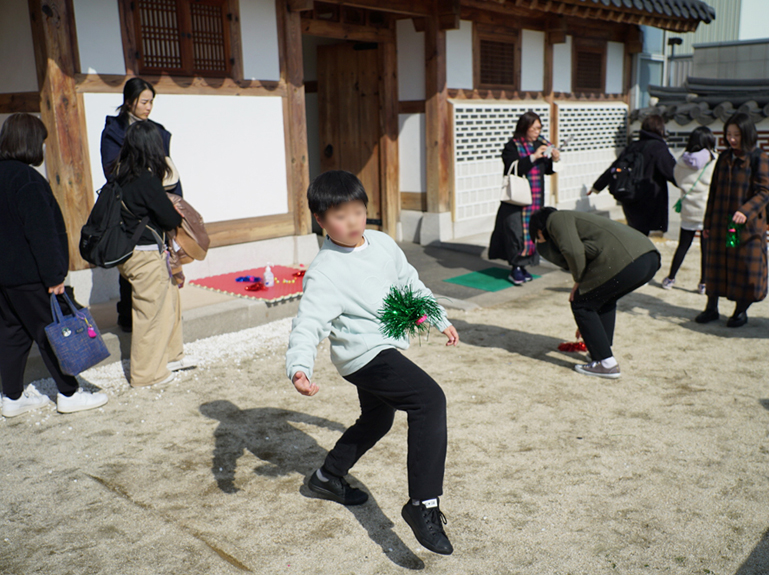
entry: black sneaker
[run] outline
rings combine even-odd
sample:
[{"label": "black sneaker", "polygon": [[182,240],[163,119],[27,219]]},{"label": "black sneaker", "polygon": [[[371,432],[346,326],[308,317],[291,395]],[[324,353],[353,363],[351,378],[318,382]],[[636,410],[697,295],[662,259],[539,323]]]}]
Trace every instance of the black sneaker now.
[{"label": "black sneaker", "polygon": [[368,495],[363,491],[359,489],[351,487],[347,481],[342,477],[329,476],[328,481],[324,482],[319,479],[316,472],[314,470],[308,481],[308,488],[315,493],[326,499],[334,501],[347,506],[361,505],[368,500]]},{"label": "black sneaker", "polygon": [[453,553],[453,548],[442,526],[448,521],[438,507],[427,508],[423,503],[414,506],[410,500],[402,509],[402,517],[411,528],[418,542],[427,549],[438,554],[449,555]]}]

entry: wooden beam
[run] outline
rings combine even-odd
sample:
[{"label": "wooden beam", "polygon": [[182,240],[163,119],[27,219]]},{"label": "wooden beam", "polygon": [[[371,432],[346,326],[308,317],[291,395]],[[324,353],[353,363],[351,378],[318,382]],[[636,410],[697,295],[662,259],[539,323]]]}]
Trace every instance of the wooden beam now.
[{"label": "wooden beam", "polygon": [[29,113],[40,113],[40,94],[37,92],[24,92],[22,93],[14,93],[0,94],[0,114],[10,114],[22,112]]},{"label": "wooden beam", "polygon": [[288,9],[293,12],[297,12],[308,11],[313,10],[314,6],[314,0],[288,0]]},{"label": "wooden beam", "polygon": [[[160,76],[141,76],[151,84],[158,94],[254,96],[285,96],[286,90],[285,82],[279,81],[266,81],[244,80],[236,81],[230,78],[209,78],[173,76],[164,75]],[[76,90],[82,93],[122,93],[123,85],[131,76],[95,74],[75,74]]]},{"label": "wooden beam", "polygon": [[78,247],[81,227],[85,224],[93,203],[93,190],[85,129],[85,115],[82,99],[77,96],[74,75],[79,65],[76,61],[77,53],[72,49],[75,40],[74,17],[71,0],[28,0],[41,101],[40,106],[41,117],[49,132],[46,142],[46,169],[53,192],[61,208],[68,233],[71,270],[87,269],[89,265],[80,257]]},{"label": "wooden beam", "polygon": [[301,30],[304,34],[331,38],[367,42],[381,42],[394,41],[395,36],[393,28],[382,28],[321,20],[316,20],[306,19],[301,21]]},{"label": "wooden beam", "polygon": [[436,11],[438,22],[438,26],[440,30],[454,30],[459,29],[460,23],[460,0],[436,0]]},{"label": "wooden beam", "polygon": [[284,100],[284,117],[287,163],[287,181],[289,193],[289,209],[293,213],[294,235],[304,235],[311,232],[311,216],[306,199],[306,193],[309,183],[308,150],[303,69],[301,13],[289,11],[287,0],[276,0],[278,27],[279,55],[281,80],[285,86],[286,92]]},{"label": "wooden beam", "polygon": [[380,194],[381,200],[380,209],[382,220],[382,230],[393,238],[397,238],[398,225],[400,218],[399,156],[398,143],[399,128],[398,115],[397,52],[395,41],[382,43],[378,49],[380,76],[379,96],[380,104],[380,141],[379,145],[380,167]]},{"label": "wooden beam", "polygon": [[433,14],[433,0],[388,0],[385,2],[381,0],[323,0],[327,4],[342,4],[346,6],[369,9],[378,11],[410,16],[427,16]]},{"label": "wooden beam", "polygon": [[242,42],[239,6],[239,0],[228,0],[228,15],[229,27],[230,55],[232,59],[230,73],[231,77],[237,81],[242,80],[244,76],[244,72]]},{"label": "wooden beam", "polygon": [[398,107],[398,114],[406,114],[425,113],[425,100],[400,100]]},{"label": "wooden beam", "polygon": [[216,222],[206,224],[206,230],[211,241],[211,247],[218,247],[294,235],[294,217],[292,213],[283,214]]},{"label": "wooden beam", "polygon": [[401,192],[401,210],[409,210],[425,212],[427,208],[426,194],[418,192]]},{"label": "wooden beam", "polygon": [[448,180],[449,174],[449,126],[446,78],[446,32],[439,29],[437,18],[428,18],[425,33],[426,85],[426,103],[425,108],[426,136],[427,212],[445,212],[450,210],[450,204]]}]

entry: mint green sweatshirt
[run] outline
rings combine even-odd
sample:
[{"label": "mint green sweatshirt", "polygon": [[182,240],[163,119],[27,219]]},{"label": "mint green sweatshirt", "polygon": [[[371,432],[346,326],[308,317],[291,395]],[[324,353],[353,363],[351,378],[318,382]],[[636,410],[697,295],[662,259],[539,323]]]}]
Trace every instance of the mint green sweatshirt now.
[{"label": "mint green sweatshirt", "polygon": [[[363,233],[368,245],[353,250],[340,247],[327,238],[305,274],[303,285],[303,293],[297,316],[294,320],[286,358],[286,373],[291,380],[298,370],[311,377],[319,343],[328,336],[331,343],[331,360],[342,376],[352,374],[366,365],[383,350],[390,348],[407,349],[409,345],[408,336],[401,339],[387,338],[381,334],[377,313],[383,305],[383,300],[393,285],[402,286],[411,285],[415,291],[431,294],[394,240],[382,232],[367,230]],[[443,311],[443,317],[436,329],[443,331],[451,325]]]}]

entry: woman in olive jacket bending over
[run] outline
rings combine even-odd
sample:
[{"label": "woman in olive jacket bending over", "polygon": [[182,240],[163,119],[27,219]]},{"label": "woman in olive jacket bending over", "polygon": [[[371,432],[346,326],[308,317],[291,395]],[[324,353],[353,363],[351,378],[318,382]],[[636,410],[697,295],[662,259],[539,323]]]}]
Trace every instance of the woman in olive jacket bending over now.
[{"label": "woman in olive jacket bending over", "polygon": [[660,255],[649,238],[628,226],[594,214],[574,211],[560,211],[547,207],[532,216],[530,229],[542,257],[570,272],[575,282],[569,298],[573,314],[578,327],[578,335],[583,337],[590,355],[591,364],[574,366],[577,372],[586,375],[615,379],[620,377],[619,365],[612,352],[617,300],[649,282],[660,267]]}]

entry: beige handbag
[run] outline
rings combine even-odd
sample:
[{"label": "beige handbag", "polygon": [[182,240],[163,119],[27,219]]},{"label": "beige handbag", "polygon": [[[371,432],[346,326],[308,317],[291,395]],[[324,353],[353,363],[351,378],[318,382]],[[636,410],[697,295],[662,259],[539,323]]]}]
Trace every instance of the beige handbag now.
[{"label": "beige handbag", "polygon": [[530,184],[526,176],[518,176],[518,159],[511,164],[507,173],[503,178],[500,201],[519,206],[528,206],[532,204],[532,197]]}]

